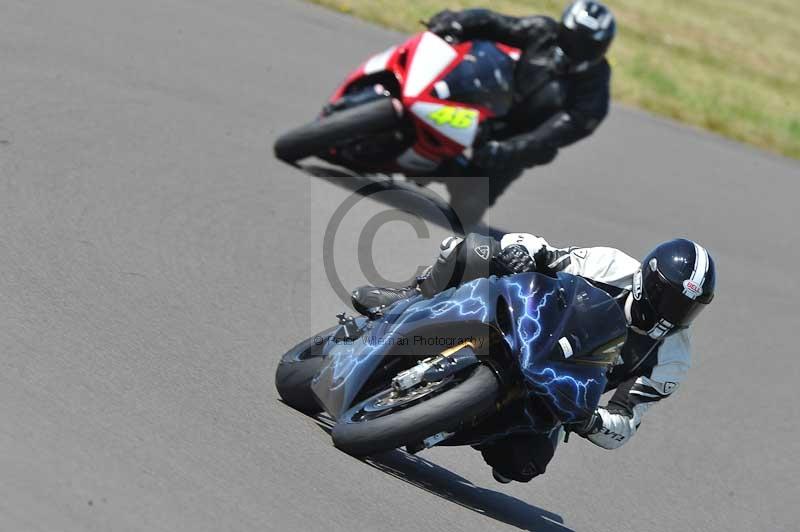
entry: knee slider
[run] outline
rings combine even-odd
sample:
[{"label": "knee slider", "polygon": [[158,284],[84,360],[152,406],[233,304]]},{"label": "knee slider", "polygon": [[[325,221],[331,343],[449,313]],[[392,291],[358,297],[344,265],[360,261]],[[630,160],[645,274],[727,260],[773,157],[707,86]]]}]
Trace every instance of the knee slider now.
[{"label": "knee slider", "polygon": [[464,240],[461,237],[451,236],[446,238],[441,242],[440,247],[440,253],[439,260],[443,262],[447,260],[456,250],[457,246]]}]

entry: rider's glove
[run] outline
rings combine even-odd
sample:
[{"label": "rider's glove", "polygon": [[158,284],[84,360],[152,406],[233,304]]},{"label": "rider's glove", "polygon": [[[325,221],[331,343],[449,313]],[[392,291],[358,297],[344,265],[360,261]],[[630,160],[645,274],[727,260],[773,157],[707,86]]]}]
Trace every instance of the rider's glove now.
[{"label": "rider's glove", "polygon": [[557,149],[534,142],[530,142],[526,134],[503,141],[491,140],[474,149],[472,157],[472,163],[479,168],[490,173],[516,168],[529,168],[534,166],[547,164],[553,160],[557,154]]},{"label": "rider's glove", "polygon": [[432,17],[426,24],[428,30],[443,38],[450,37],[454,40],[459,40],[463,33],[463,28],[458,19],[458,14],[446,8]]},{"label": "rider's glove", "polygon": [[507,274],[513,274],[536,271],[536,264],[535,260],[528,252],[526,248],[520,245],[512,245],[507,247],[495,256],[495,262],[500,265],[502,269],[506,270]]},{"label": "rider's glove", "polygon": [[503,170],[513,166],[513,152],[507,144],[501,141],[491,140],[476,148],[473,152],[471,160],[473,164],[479,168],[490,172]]},{"label": "rider's glove", "polygon": [[583,437],[598,433],[603,427],[603,421],[597,410],[588,418],[574,423],[565,424],[564,427],[567,432],[575,433]]}]

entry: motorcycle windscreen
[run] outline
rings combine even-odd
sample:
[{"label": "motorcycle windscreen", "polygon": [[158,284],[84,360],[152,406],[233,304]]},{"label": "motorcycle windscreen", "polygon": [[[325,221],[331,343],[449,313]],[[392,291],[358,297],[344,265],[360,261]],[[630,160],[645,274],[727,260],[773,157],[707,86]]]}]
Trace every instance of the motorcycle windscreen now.
[{"label": "motorcycle windscreen", "polygon": [[472,42],[472,47],[457,66],[441,81],[433,86],[438,97],[456,102],[479,105],[489,109],[497,116],[503,116],[508,112],[512,104],[512,92],[515,61],[490,41],[477,40]]},{"label": "motorcycle windscreen", "polygon": [[586,417],[596,408],[606,385],[608,371],[617,360],[627,335],[627,323],[621,308],[606,292],[592,285],[583,278],[559,272],[557,278],[534,274],[521,274],[501,280],[508,303],[513,333],[506,336],[514,352],[518,353],[520,369],[532,393],[544,401],[555,416],[565,423]]}]

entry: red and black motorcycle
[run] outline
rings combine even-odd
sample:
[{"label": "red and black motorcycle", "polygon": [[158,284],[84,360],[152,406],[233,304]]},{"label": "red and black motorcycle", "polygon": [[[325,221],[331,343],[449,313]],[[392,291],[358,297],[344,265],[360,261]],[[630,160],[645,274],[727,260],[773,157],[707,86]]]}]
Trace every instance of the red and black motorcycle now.
[{"label": "red and black motorcycle", "polygon": [[472,146],[478,143],[485,123],[506,115],[511,107],[513,71],[520,50],[494,42],[479,40],[451,44],[433,33],[426,31],[413,36],[403,43],[371,57],[348,77],[334,93],[316,121],[284,134],[276,142],[274,148],[277,157],[291,163],[310,156],[317,156],[331,163],[359,172],[429,176],[434,174],[443,162],[458,158],[467,159]]}]

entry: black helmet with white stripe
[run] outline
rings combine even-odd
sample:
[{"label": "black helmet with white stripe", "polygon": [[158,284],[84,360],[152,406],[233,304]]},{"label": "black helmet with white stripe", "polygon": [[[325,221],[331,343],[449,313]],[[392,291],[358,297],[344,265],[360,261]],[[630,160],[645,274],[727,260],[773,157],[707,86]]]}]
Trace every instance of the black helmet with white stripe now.
[{"label": "black helmet with white stripe", "polygon": [[694,319],[713,299],[716,277],[714,261],[705,248],[690,240],[684,239],[676,239],[658,245],[643,261],[641,269],[633,278],[633,301],[631,307],[631,317],[633,326],[653,338],[661,338],[678,329],[688,327]]},{"label": "black helmet with white stripe", "polygon": [[563,13],[559,29],[558,44],[573,65],[572,70],[583,70],[603,57],[614,38],[616,26],[614,16],[606,6],[599,2],[583,0],[577,0],[568,5]]}]

